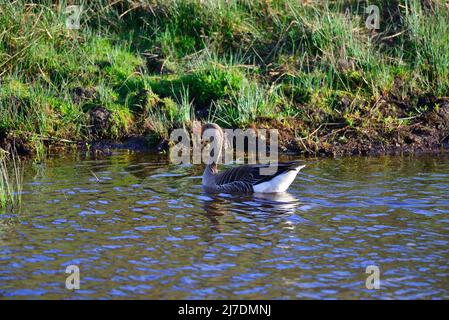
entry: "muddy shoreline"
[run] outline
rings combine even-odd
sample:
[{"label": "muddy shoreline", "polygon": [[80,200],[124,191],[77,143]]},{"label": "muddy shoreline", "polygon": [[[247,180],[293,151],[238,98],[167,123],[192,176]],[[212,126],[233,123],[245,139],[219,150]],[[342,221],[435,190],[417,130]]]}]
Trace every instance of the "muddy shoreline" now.
[{"label": "muddy shoreline", "polygon": [[[368,131],[345,140],[339,139],[353,129],[344,127],[337,129],[326,131],[326,127],[321,129],[326,133],[318,137],[318,141],[311,141],[311,138],[295,138],[295,127],[281,127],[279,123],[273,124],[270,120],[270,124],[262,122],[260,128],[274,128],[279,130],[279,152],[285,154],[308,156],[332,157],[341,156],[368,156],[440,154],[449,153],[449,139],[447,127],[443,130],[420,124],[400,127],[397,131],[390,133],[390,139],[386,140],[379,132],[372,132]],[[72,142],[45,141],[45,149],[51,153],[80,151],[78,152],[88,152],[97,155],[109,155],[114,150],[127,150],[139,152],[146,151],[152,151],[162,153],[168,152],[169,148],[168,140],[161,140],[153,145],[149,145],[145,135],[136,135],[117,140],[103,139],[88,141],[70,141]],[[35,157],[35,152],[26,140],[9,136],[0,138],[0,148],[10,153],[15,149],[20,156],[30,158]]]},{"label": "muddy shoreline", "polygon": [[[375,115],[369,112],[360,115],[360,122],[350,125],[344,121],[335,123],[307,123],[292,117],[284,120],[278,120],[266,118],[260,118],[249,127],[258,132],[258,129],[277,129],[279,134],[279,152],[307,156],[348,156],[359,155],[368,156],[414,154],[429,154],[446,153],[449,149],[449,98],[428,98],[420,103],[428,106],[426,111],[417,116],[407,118],[409,108],[409,101],[399,101],[392,99],[382,98],[370,110],[377,108]],[[105,154],[115,149],[125,149],[135,151],[153,150],[159,152],[166,152],[169,147],[168,141],[163,139],[156,139],[149,133],[143,134],[135,133],[116,140],[97,137],[86,141],[73,141],[48,137],[42,140],[44,148],[59,152],[74,150]],[[3,132],[0,136],[0,148],[10,153],[14,148],[19,155],[32,157],[35,152],[30,141],[26,136],[16,137],[11,133]],[[386,123],[383,119],[390,117],[395,119],[394,123]],[[101,130],[93,126],[93,130]],[[101,123],[102,129],[106,124]],[[403,122],[396,120],[403,118]]]}]

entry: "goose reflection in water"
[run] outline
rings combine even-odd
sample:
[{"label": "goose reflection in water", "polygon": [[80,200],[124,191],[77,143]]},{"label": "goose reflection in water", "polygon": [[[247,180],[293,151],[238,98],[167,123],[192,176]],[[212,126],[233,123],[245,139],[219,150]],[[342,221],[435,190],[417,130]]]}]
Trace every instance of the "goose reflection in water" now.
[{"label": "goose reflection in water", "polygon": [[301,203],[293,194],[286,193],[268,194],[258,193],[242,195],[229,194],[203,193],[199,198],[203,205],[205,216],[211,221],[213,230],[221,232],[220,223],[220,217],[233,213],[244,214],[249,218],[253,215],[258,217],[278,215],[293,215],[298,207]]}]

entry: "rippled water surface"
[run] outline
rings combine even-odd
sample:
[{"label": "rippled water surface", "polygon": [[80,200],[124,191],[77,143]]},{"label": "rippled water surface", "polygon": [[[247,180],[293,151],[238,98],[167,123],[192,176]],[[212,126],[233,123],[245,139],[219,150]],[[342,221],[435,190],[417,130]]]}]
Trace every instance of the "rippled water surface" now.
[{"label": "rippled water surface", "polygon": [[[97,160],[76,155],[54,157],[41,164],[28,164],[25,171],[23,203],[20,212],[2,211],[0,215],[0,296],[4,298],[62,298],[69,299],[92,298],[149,298],[153,299],[248,298],[294,299],[301,298],[387,298],[449,298],[449,157],[390,157],[305,160],[309,162],[286,194],[274,196],[214,195],[204,193],[201,187],[201,166],[170,166],[165,157],[152,154],[119,152]],[[66,290],[66,268],[75,264],[80,268],[81,288],[75,291]],[[380,268],[380,290],[366,289],[366,269],[370,264]]]}]

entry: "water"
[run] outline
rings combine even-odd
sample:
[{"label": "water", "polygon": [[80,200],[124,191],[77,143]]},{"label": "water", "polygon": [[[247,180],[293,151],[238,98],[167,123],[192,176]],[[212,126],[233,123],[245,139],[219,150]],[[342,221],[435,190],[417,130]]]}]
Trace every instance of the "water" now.
[{"label": "water", "polygon": [[[286,194],[276,196],[212,195],[204,193],[200,186],[201,166],[170,166],[165,157],[152,154],[120,152],[97,160],[79,155],[56,156],[40,165],[26,165],[23,204],[20,212],[3,212],[0,216],[0,296],[4,298],[53,299],[113,298],[190,299],[215,298],[262,298],[285,299],[310,298],[366,299],[449,298],[449,157],[392,157],[325,159],[310,161]],[[76,264],[80,270],[80,290],[66,290],[66,268]],[[366,268],[372,264],[380,268],[380,290],[366,289]]]}]

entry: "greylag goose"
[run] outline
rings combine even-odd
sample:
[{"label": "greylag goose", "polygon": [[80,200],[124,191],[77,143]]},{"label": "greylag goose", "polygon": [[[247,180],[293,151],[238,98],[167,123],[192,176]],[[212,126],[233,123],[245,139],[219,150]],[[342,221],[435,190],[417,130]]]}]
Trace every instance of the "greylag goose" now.
[{"label": "greylag goose", "polygon": [[[243,165],[229,169],[218,174],[217,165],[215,161],[211,161],[211,163],[206,165],[202,178],[202,184],[205,189],[212,192],[243,193],[276,193],[285,192],[294,180],[300,170],[306,166],[295,162],[289,162],[277,163],[275,167],[276,171],[271,174],[261,174],[262,168],[268,168],[271,164],[265,164]],[[213,137],[216,141],[217,149],[221,150],[224,138],[222,129],[216,124],[209,123],[202,126],[201,133],[212,128],[214,131]],[[219,150],[219,154],[217,158],[221,155]]]}]

